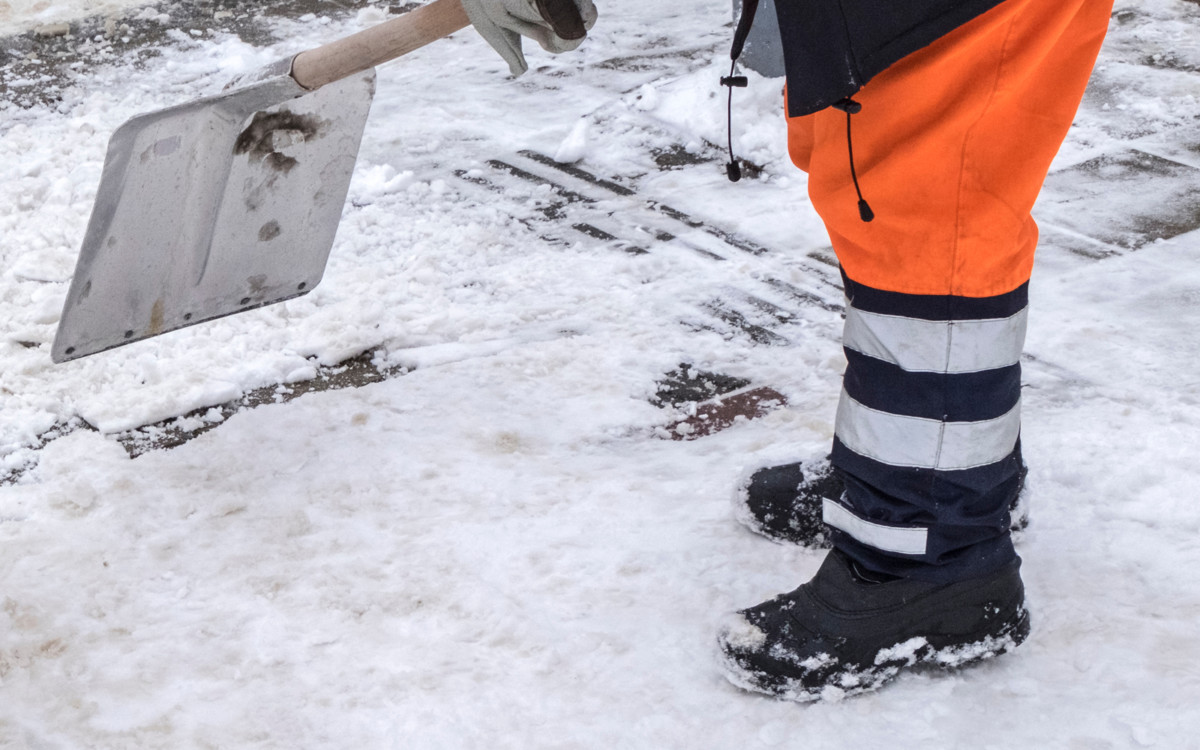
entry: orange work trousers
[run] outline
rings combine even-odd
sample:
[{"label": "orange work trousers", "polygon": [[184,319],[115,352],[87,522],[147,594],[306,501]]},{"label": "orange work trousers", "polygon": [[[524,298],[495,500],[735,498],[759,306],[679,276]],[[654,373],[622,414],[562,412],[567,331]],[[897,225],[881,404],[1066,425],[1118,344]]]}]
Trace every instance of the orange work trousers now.
[{"label": "orange work trousers", "polygon": [[796,165],[809,174],[810,199],[827,227],[844,272],[854,281],[877,289],[910,294],[985,297],[1009,292],[1029,280],[1038,234],[1030,212],[1052,162],[1072,122],[1108,26],[1113,0],[1008,0],[878,74],[853,97],[863,108],[851,118],[853,155],[862,191],[877,217],[868,224],[860,219],[849,163],[846,113],[832,109],[788,120],[789,152]]}]

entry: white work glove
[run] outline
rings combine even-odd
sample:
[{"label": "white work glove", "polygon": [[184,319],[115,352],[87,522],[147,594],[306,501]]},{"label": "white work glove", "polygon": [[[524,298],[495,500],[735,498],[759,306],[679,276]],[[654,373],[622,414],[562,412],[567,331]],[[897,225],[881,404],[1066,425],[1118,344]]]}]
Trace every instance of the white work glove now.
[{"label": "white work glove", "polygon": [[528,69],[522,50],[521,36],[526,36],[538,42],[543,49],[555,54],[575,49],[579,46],[597,19],[597,11],[592,0],[462,0],[462,5],[475,28],[494,49],[504,58],[514,76],[518,76]]}]

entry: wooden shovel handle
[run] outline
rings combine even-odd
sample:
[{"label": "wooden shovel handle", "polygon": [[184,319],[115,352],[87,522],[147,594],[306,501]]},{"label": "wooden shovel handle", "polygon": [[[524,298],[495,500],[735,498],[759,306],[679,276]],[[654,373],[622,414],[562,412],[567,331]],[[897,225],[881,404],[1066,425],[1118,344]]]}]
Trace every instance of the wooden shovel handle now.
[{"label": "wooden shovel handle", "polygon": [[437,0],[398,17],[347,37],[297,55],[292,61],[292,77],[303,88],[313,90],[384,63],[408,53],[468,26],[470,22],[459,0]]}]

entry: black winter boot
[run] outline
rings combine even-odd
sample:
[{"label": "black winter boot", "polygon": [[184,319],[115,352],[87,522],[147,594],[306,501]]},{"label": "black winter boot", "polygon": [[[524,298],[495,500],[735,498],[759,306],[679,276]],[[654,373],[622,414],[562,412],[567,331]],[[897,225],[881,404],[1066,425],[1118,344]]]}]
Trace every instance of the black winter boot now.
[{"label": "black winter boot", "polygon": [[800,462],[763,468],[756,471],[738,488],[734,503],[736,519],[753,531],[774,541],[795,544],[816,549],[829,548],[829,529],[822,520],[823,499],[838,500],[844,491],[843,481],[836,474],[828,460],[811,462],[809,470],[805,470]]},{"label": "black winter boot", "polygon": [[[808,463],[807,470],[801,462],[768,467],[757,470],[739,486],[734,499],[734,513],[738,521],[751,530],[776,542],[796,544],[815,549],[830,548],[829,529],[822,520],[823,500],[828,499],[837,501],[844,491],[844,483],[826,459]],[[1028,524],[1028,503],[1025,496],[1026,467],[1022,464],[1020,472],[1020,488],[1011,506],[1011,531],[1022,531]]]},{"label": "black winter boot", "polygon": [[742,688],[791,700],[808,701],[852,695],[877,688],[905,669],[925,665],[952,669],[1000,655],[1023,642],[1030,630],[1018,560],[996,572],[977,578],[945,585],[908,579],[871,583],[842,552],[833,549],[812,581],[794,591],[744,611],[718,637],[730,681]]}]

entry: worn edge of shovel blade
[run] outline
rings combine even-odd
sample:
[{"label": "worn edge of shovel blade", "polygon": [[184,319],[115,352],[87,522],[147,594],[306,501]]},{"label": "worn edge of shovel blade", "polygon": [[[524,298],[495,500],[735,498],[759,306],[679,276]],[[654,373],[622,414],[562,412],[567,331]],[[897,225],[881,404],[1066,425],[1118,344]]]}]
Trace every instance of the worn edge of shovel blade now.
[{"label": "worn edge of shovel blade", "polygon": [[[288,76],[288,61],[281,61],[238,89],[132,118],[113,132],[98,193],[50,356],[56,362],[69,361],[183,328],[302,296],[319,284],[335,237],[374,92],[374,70],[308,93]],[[307,257],[296,259],[286,254],[264,261],[269,267],[293,269],[293,263],[306,263],[303,284],[251,290],[241,282],[232,286],[220,266],[256,262],[253,255],[238,255],[221,244],[222,223],[254,213],[239,206],[243,197],[230,181],[248,178],[255,154],[235,154],[235,144],[257,115],[299,106],[339,110],[328,124],[341,143],[333,186],[309,173],[307,180],[317,184],[316,196],[325,199],[324,231],[296,233]],[[272,146],[256,155],[262,163],[278,155]],[[277,196],[272,205],[303,202],[305,190],[299,199]],[[115,233],[142,227],[122,237],[127,246],[119,247]],[[241,237],[240,243],[256,250],[259,243]],[[284,182],[302,186],[303,173]],[[156,162],[177,155],[174,164]],[[103,281],[99,290],[92,286],[97,277]],[[348,95],[356,106],[343,106]]]}]

